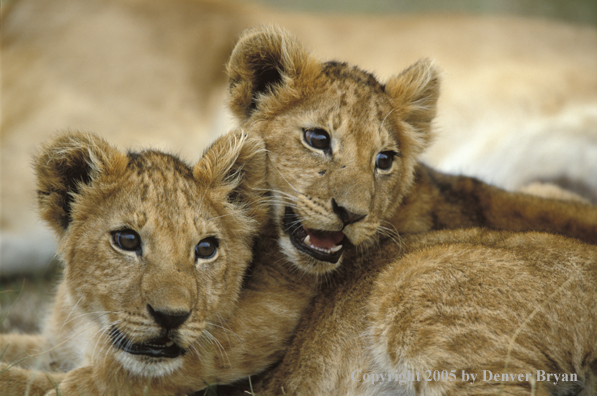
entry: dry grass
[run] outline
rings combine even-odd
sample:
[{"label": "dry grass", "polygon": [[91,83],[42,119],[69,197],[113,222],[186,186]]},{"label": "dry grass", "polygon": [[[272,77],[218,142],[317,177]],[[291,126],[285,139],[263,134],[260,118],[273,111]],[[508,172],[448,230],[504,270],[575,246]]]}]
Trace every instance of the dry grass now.
[{"label": "dry grass", "polygon": [[32,276],[24,276],[8,278],[0,278],[0,333],[18,332],[23,333],[37,333],[41,331],[42,323],[49,306],[53,300],[56,285],[61,276],[61,272],[56,263],[52,263],[44,274]]}]

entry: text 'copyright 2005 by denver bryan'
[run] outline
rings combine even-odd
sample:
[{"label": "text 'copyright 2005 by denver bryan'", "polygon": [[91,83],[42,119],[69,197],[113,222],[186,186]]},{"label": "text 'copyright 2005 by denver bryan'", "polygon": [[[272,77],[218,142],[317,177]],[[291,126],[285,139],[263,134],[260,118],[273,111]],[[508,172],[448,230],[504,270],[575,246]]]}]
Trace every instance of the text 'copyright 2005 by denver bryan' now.
[{"label": "text 'copyright 2005 by denver bryan'", "polygon": [[538,370],[534,373],[515,373],[493,372],[489,370],[481,370],[481,372],[474,373],[463,370],[427,370],[422,372],[409,370],[401,373],[395,372],[377,373],[369,372],[363,373],[362,370],[356,370],[351,373],[351,380],[366,382],[371,384],[393,382],[404,384],[410,382],[437,381],[458,381],[467,382],[473,385],[476,381],[495,382],[512,382],[516,381],[520,382],[524,381],[549,382],[556,384],[560,382],[578,382],[577,373],[549,373],[542,370]]}]

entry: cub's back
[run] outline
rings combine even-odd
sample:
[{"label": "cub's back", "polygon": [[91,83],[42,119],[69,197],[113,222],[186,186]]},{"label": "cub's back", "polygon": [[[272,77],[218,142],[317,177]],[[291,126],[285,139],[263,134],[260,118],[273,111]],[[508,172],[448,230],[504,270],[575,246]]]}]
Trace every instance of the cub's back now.
[{"label": "cub's back", "polygon": [[[483,374],[524,374],[525,381],[505,381],[505,394],[529,394],[533,381],[539,394],[549,393],[553,382],[537,382],[536,369],[547,373],[568,374],[569,381],[576,372],[578,382],[559,382],[559,386],[578,391],[584,382],[589,390],[595,375],[591,373],[597,359],[594,331],[597,326],[597,313],[591,303],[597,298],[597,248],[563,237],[539,233],[514,233],[476,230],[439,231],[405,238],[402,248],[388,241],[384,242],[377,251],[351,257],[351,262],[315,300],[310,312],[306,315],[285,358],[279,367],[265,376],[261,395],[276,394],[283,388],[288,394],[307,395],[389,395],[440,394],[498,394],[501,380],[483,380]],[[455,380],[433,380],[433,372],[448,374],[455,370]],[[462,371],[476,375],[476,381],[462,381]],[[535,380],[526,380],[526,373],[532,373]],[[416,378],[409,381],[409,370]]]}]

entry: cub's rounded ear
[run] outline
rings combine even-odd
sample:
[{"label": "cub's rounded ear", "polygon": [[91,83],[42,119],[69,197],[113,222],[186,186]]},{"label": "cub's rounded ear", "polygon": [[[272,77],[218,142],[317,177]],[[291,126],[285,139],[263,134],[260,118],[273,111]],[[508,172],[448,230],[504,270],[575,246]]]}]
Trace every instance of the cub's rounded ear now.
[{"label": "cub's rounded ear", "polygon": [[281,29],[272,27],[262,27],[248,30],[243,33],[232,52],[231,57],[227,65],[227,71],[229,78],[229,100],[228,104],[234,115],[241,120],[246,120],[256,108],[262,97],[282,86],[291,84],[301,77],[306,77],[319,70],[319,63],[309,55],[295,38]]},{"label": "cub's rounded ear", "polygon": [[115,175],[125,169],[128,163],[126,156],[116,149],[107,144],[104,140],[93,134],[77,132],[64,132],[43,146],[34,161],[38,187],[38,204],[41,216],[60,236],[65,232],[72,220],[73,204],[80,194],[83,187],[90,184],[102,174],[110,173]]},{"label": "cub's rounded ear", "polygon": [[417,152],[424,150],[432,139],[431,124],[436,115],[440,84],[439,72],[429,59],[423,59],[406,69],[398,75],[393,77],[386,83],[385,90],[392,100],[392,104],[395,109],[395,116],[410,125],[414,130],[418,148]]},{"label": "cub's rounded ear", "polygon": [[261,138],[248,135],[239,130],[235,130],[219,137],[205,152],[202,158],[195,166],[193,170],[194,177],[206,187],[214,200],[227,202],[242,210],[245,215],[259,224],[263,223],[268,213],[268,208],[263,203],[266,192],[266,149]]}]

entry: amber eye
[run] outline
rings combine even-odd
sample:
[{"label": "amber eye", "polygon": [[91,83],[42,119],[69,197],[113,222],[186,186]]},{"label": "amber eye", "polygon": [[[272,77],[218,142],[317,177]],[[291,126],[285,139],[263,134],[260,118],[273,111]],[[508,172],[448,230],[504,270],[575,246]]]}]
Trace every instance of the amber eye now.
[{"label": "amber eye", "polygon": [[124,229],[112,233],[112,239],[114,244],[119,248],[126,251],[141,251],[141,239],[137,232],[130,229]]},{"label": "amber eye", "polygon": [[218,245],[219,245],[218,240],[214,237],[209,237],[202,240],[196,245],[195,250],[195,254],[197,259],[208,259],[214,257],[217,251]]},{"label": "amber eye", "polygon": [[304,139],[310,146],[320,150],[329,150],[331,142],[330,136],[325,130],[321,129],[308,129],[304,131]]},{"label": "amber eye", "polygon": [[396,155],[396,153],[392,151],[385,151],[379,153],[376,158],[375,164],[377,168],[382,170],[386,170],[390,169],[393,163],[394,158]]}]

